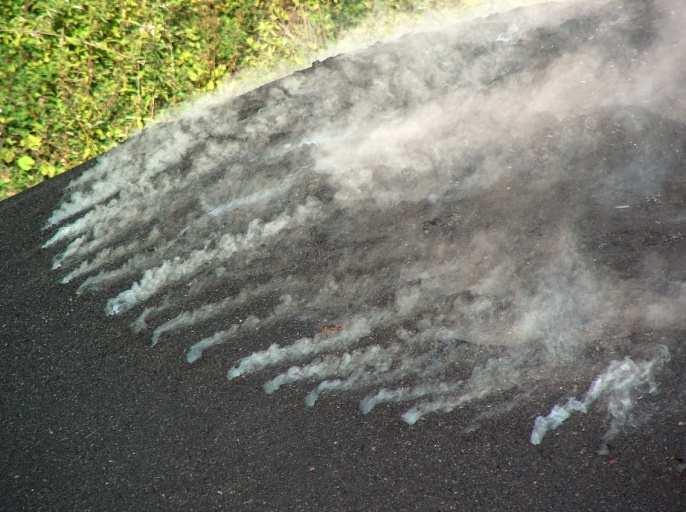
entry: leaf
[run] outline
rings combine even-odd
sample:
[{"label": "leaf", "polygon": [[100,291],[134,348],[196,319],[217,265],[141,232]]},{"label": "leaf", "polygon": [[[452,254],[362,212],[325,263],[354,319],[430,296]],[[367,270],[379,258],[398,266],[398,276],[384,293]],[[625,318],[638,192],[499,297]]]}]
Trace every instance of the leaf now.
[{"label": "leaf", "polygon": [[15,154],[13,150],[8,148],[7,148],[0,150],[0,158],[4,163],[9,164],[15,159]]},{"label": "leaf", "polygon": [[21,170],[26,171],[32,169],[35,164],[35,160],[29,156],[27,155],[23,155],[17,160],[17,164]]},{"label": "leaf", "polygon": [[57,173],[57,169],[54,165],[46,163],[42,163],[39,167],[40,174],[46,177],[50,178],[54,177]]},{"label": "leaf", "polygon": [[41,138],[31,134],[29,134],[21,140],[20,144],[21,146],[30,150],[38,150],[42,144],[42,140]]}]

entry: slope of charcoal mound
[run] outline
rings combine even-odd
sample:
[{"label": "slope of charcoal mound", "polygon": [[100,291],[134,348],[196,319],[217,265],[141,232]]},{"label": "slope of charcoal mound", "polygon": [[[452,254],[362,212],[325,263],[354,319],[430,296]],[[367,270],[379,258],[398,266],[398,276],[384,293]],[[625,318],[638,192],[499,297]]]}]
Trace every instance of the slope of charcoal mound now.
[{"label": "slope of charcoal mound", "polygon": [[217,510],[679,510],[684,506],[686,394],[683,378],[686,290],[686,122],[682,28],[686,13],[676,0],[566,2],[523,8],[406,36],[326,60],[238,97],[205,99],[76,170],[0,204],[3,289],[0,300],[3,453],[0,507],[10,510]]}]

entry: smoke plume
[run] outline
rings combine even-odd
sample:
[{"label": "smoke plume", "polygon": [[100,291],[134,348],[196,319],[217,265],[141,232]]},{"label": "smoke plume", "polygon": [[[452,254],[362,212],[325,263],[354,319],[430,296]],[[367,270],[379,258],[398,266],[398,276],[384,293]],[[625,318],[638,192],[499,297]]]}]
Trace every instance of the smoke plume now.
[{"label": "smoke plume", "polygon": [[214,97],[146,130],[97,160],[95,167],[70,182],[64,199],[49,219],[46,246],[56,251],[54,266],[64,282],[79,281],[79,293],[105,293],[107,315],[126,315],[135,330],[149,333],[151,344],[183,342],[188,363],[222,355],[222,345],[247,347],[240,360],[227,361],[228,380],[263,378],[267,394],[291,385],[303,387],[307,407],[334,393],[355,396],[364,415],[383,404],[394,404],[408,424],[488,399],[506,411],[515,404],[512,396],[546,394],[572,379],[591,385],[583,399],[570,399],[536,420],[530,441],[536,444],[574,412],[605,404],[610,420],[605,443],[628,424],[640,389],[658,390],[659,373],[680,341],[672,334],[685,327],[686,290],[678,248],[685,244],[686,142],[684,7],[676,0],[567,1],[516,9],[403,36],[325,61],[236,97]]}]

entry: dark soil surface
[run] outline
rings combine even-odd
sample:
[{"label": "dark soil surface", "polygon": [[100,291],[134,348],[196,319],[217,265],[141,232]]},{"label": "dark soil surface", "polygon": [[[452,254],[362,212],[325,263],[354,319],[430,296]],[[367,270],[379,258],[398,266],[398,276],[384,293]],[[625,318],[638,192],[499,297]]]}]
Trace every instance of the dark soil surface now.
[{"label": "dark soil surface", "polygon": [[[560,397],[554,391],[528,401],[504,416],[484,423],[478,431],[465,435],[461,411],[435,416],[411,428],[401,421],[395,408],[380,408],[374,415],[362,416],[350,398],[328,398],[311,411],[302,406],[302,393],[263,394],[259,381],[229,384],[225,379],[226,362],[212,357],[190,372],[182,361],[182,347],[162,346],[150,350],[147,341],[134,335],[122,321],[105,319],[100,298],[79,299],[69,286],[59,285],[50,269],[51,255],[39,247],[43,240],[42,228],[69,177],[65,175],[0,204],[0,261],[3,284],[0,296],[0,360],[2,375],[0,433],[0,510],[147,510],[436,510],[677,511],[686,508],[686,417],[681,410],[663,411],[633,432],[620,436],[608,457],[594,453],[606,426],[603,414],[577,415],[537,448],[527,441],[534,418]],[[683,354],[674,354],[669,369],[661,375],[661,396],[683,397]],[[626,242],[641,244],[641,232]]]}]

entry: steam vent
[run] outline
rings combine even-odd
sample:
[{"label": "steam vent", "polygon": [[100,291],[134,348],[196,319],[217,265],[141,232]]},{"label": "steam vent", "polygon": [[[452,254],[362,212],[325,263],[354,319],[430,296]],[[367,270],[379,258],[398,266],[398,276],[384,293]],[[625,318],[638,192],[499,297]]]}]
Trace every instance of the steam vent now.
[{"label": "steam vent", "polygon": [[204,99],[67,174],[0,204],[0,371],[0,510],[481,511],[686,511],[686,4],[680,0],[570,0],[519,8],[408,34],[327,60],[241,95]]}]

